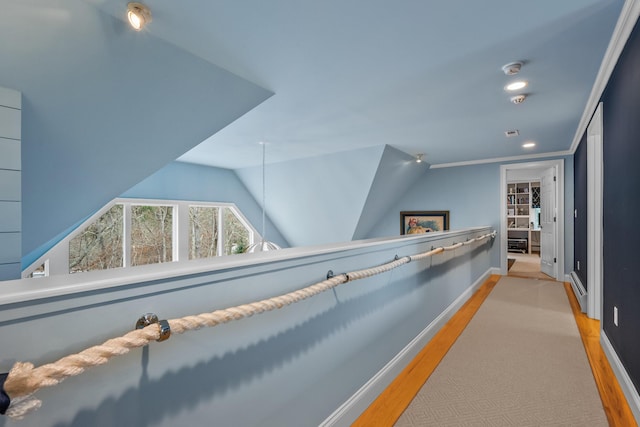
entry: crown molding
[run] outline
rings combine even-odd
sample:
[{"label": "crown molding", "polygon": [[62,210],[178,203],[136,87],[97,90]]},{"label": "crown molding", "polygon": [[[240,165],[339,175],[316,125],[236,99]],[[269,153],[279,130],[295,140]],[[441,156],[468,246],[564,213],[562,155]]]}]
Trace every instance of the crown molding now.
[{"label": "crown molding", "polygon": [[570,150],[551,152],[527,155],[505,157],[466,161],[449,163],[435,164],[431,165],[430,169],[446,168],[451,167],[466,166],[493,163],[500,163],[518,161],[523,161],[533,159],[562,157],[574,154]]},{"label": "crown molding", "polygon": [[569,150],[570,154],[574,154],[597,106],[612,73],[640,14],[640,0],[626,0],[622,9],[612,36],[606,51],[598,73],[577,129],[571,146]]}]

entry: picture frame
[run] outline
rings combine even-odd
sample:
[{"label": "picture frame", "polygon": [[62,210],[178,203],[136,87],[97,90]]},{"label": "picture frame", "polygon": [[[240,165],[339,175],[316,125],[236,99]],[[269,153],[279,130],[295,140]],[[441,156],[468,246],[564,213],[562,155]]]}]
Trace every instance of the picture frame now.
[{"label": "picture frame", "polygon": [[450,212],[442,210],[443,211],[400,211],[400,221],[401,235],[410,234],[420,234],[433,231],[444,231],[449,230]]}]

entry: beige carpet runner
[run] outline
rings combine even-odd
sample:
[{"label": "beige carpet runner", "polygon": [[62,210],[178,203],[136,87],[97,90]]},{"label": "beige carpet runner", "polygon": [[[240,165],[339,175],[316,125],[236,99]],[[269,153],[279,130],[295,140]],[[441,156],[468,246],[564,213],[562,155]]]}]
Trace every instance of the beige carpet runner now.
[{"label": "beige carpet runner", "polygon": [[503,277],[396,424],[399,427],[422,426],[608,426],[607,420],[563,285],[557,282],[507,277]]}]

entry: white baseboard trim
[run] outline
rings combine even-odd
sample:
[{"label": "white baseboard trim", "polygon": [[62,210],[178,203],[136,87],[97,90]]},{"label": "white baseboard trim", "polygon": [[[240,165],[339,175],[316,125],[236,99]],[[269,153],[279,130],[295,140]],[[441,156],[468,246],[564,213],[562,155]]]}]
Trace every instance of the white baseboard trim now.
[{"label": "white baseboard trim", "polygon": [[320,424],[320,427],[349,426],[353,423],[418,354],[428,343],[433,337],[492,274],[500,274],[494,272],[495,268],[490,268],[466,290],[419,334],[353,395]]},{"label": "white baseboard trim", "polygon": [[580,279],[575,272],[571,272],[568,276],[569,280],[566,280],[570,283],[577,300],[580,306],[581,311],[586,314],[587,308],[587,292],[582,283]]},{"label": "white baseboard trim", "polygon": [[498,267],[494,267],[489,269],[489,274],[492,275],[500,275],[502,274],[501,270],[502,269]]},{"label": "white baseboard trim", "polygon": [[600,330],[600,343],[624,394],[637,423],[640,424],[640,396],[633,383],[627,373],[610,341],[609,340],[604,330]]}]

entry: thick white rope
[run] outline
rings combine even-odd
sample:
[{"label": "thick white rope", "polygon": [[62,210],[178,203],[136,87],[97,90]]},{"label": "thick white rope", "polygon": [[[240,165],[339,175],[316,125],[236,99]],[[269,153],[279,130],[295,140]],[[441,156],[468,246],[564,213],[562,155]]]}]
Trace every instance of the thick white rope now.
[{"label": "thick white rope", "polygon": [[[79,375],[90,367],[106,364],[113,357],[126,354],[132,349],[142,347],[161,338],[160,326],[155,323],[142,328],[131,331],[123,336],[111,339],[101,344],[84,350],[79,353],[64,357],[55,362],[37,367],[27,362],[17,362],[12,368],[4,384],[4,390],[12,401],[4,414],[13,419],[21,419],[30,412],[41,406],[41,401],[32,395],[41,388],[57,385],[68,377]],[[397,259],[391,262],[374,267],[338,275],[310,286],[279,296],[238,306],[185,317],[168,321],[171,333],[181,333],[206,327],[211,327],[234,320],[238,320],[257,314],[277,309],[308,298],[347,282],[369,277],[389,271],[407,263],[427,258],[440,253],[457,249],[461,247],[496,235],[495,231],[465,242],[433,249],[427,252]]]}]

